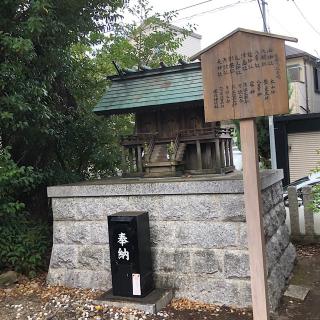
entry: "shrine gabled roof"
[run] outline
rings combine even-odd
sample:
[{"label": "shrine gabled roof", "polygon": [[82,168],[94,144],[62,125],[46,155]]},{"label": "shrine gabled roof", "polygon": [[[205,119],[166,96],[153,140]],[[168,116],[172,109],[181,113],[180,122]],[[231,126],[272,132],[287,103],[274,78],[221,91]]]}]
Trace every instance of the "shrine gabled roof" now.
[{"label": "shrine gabled roof", "polygon": [[93,111],[99,114],[110,114],[134,112],[142,108],[148,108],[165,106],[169,106],[174,104],[198,101],[203,101],[203,92],[201,68],[200,63],[192,63],[188,64],[182,64],[171,67],[165,67],[128,73],[110,77],[111,85],[96,106]]}]

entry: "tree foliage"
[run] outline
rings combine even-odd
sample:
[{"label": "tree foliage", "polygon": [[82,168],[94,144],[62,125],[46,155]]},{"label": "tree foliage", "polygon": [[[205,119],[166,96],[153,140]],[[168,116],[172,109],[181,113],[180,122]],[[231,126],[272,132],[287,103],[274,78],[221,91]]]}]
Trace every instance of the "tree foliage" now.
[{"label": "tree foliage", "polygon": [[[25,273],[33,273],[43,266],[45,253],[48,247],[48,224],[35,220],[36,213],[43,217],[48,217],[45,187],[49,185],[111,175],[117,173],[121,158],[118,140],[119,135],[131,133],[133,126],[131,116],[96,117],[92,110],[108,85],[107,76],[115,73],[111,60],[118,60],[124,68],[146,63],[155,65],[162,61],[169,64],[176,62],[179,56],[175,52],[187,32],[182,31],[180,38],[170,24],[174,16],[173,12],[161,15],[153,12],[147,0],[139,0],[134,3],[120,0],[2,0],[0,15],[0,268],[12,268]],[[134,18],[132,23],[123,23],[121,16],[128,13]]]},{"label": "tree foliage", "polygon": [[0,152],[0,269],[12,269],[33,276],[40,268],[44,266],[50,241],[48,236],[49,234],[49,227],[45,224],[30,218],[30,217],[24,210],[26,205],[18,199],[23,196],[22,195],[29,192],[40,182],[42,178],[40,174],[34,172],[32,167],[17,166],[15,162],[12,160],[8,149],[2,149]]},{"label": "tree foliage", "polygon": [[168,65],[173,65],[177,63],[178,59],[183,57],[176,52],[181,45],[184,39],[194,30],[194,26],[188,25],[184,28],[177,28],[172,25],[172,21],[176,17],[177,13],[173,11],[164,12],[163,14],[155,13],[147,0],[130,1],[131,6],[126,6],[124,14],[132,20],[131,22],[125,22],[115,23],[114,28],[114,32],[108,35],[102,49],[99,53],[98,57],[106,61],[115,60],[120,63],[121,66],[129,68],[144,65],[148,65],[152,67],[159,67],[159,63],[163,62]]},{"label": "tree foliage", "polygon": [[[99,120],[96,126],[88,127],[94,123],[88,108],[90,103],[95,102],[97,91],[93,87],[101,88],[103,81],[85,73],[95,63],[88,57],[79,58],[79,51],[76,46],[91,46],[99,43],[99,36],[119,17],[115,10],[123,4],[120,0],[102,1],[80,1],[76,0],[60,1],[43,0],[33,1],[6,1],[0,13],[0,51],[0,131],[1,143],[3,147],[11,146],[13,159],[18,163],[48,170],[63,170],[82,177],[86,175],[86,169],[82,163],[99,143],[94,139],[94,135],[90,133],[90,140],[84,139],[81,130],[94,132],[99,131]],[[67,152],[76,155],[67,159],[68,154],[64,154],[66,144],[70,145]],[[82,159],[73,160],[82,148]],[[69,137],[69,128],[73,134]]]}]

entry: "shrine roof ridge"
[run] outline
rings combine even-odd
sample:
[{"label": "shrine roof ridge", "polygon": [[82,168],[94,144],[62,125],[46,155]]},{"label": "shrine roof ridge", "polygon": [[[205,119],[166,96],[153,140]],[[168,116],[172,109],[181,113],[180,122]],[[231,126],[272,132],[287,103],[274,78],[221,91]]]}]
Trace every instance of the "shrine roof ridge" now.
[{"label": "shrine roof ridge", "polygon": [[253,30],[242,28],[237,28],[228,34],[212,44],[190,57],[190,60],[193,61],[200,58],[202,54],[214,47],[228,38],[239,32],[254,34],[260,36],[262,36],[274,38],[281,39],[285,41],[298,42],[297,38],[280,35],[269,33]]},{"label": "shrine roof ridge", "polygon": [[160,67],[156,68],[149,68],[134,70],[130,70],[130,72],[128,72],[124,71],[129,69],[120,69],[121,74],[111,75],[113,76],[108,76],[107,79],[113,81],[118,81],[134,79],[139,78],[152,76],[165,74],[166,73],[171,73],[182,72],[186,70],[200,70],[201,66],[200,62],[195,62],[189,63],[185,62],[177,65]]}]

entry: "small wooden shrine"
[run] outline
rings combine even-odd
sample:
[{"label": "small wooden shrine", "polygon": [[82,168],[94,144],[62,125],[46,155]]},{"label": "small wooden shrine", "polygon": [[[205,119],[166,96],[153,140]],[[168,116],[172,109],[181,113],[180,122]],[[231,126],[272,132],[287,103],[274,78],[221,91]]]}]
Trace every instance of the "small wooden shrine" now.
[{"label": "small wooden shrine", "polygon": [[163,66],[156,69],[152,69],[145,67],[138,71],[118,69],[118,74],[109,78],[112,84],[93,111],[98,114],[107,115],[125,113],[133,113],[135,117],[135,129],[133,135],[121,137],[121,143],[123,150],[123,176],[158,176],[177,175],[187,173],[194,174],[213,173],[220,174],[234,171],[232,152],[232,129],[226,128],[221,128],[219,122],[205,123],[204,112],[202,77],[200,63],[186,63],[181,61],[180,65],[169,67]]}]

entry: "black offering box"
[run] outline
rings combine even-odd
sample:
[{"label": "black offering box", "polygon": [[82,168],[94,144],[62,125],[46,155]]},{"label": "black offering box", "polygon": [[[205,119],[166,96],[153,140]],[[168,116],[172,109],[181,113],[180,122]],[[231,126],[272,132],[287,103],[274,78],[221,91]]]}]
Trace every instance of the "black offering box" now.
[{"label": "black offering box", "polygon": [[150,243],[149,217],[147,212],[119,212],[108,217],[109,241],[112,278],[112,287],[113,295],[127,297],[144,297],[154,289]]}]

